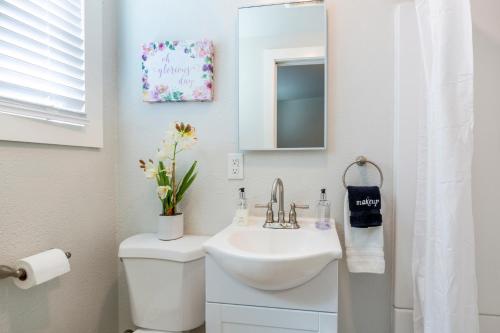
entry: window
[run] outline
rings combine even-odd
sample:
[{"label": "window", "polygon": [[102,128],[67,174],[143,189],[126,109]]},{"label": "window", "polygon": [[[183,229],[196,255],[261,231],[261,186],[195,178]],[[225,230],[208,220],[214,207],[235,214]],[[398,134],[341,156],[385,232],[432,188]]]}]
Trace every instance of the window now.
[{"label": "window", "polygon": [[[89,29],[85,29],[85,22],[90,18],[93,26],[102,17],[96,4],[101,1],[89,0],[90,5],[87,9],[84,0],[0,0],[0,139],[6,140],[89,146],[102,146],[102,117],[96,109],[101,110],[101,101],[96,103],[89,100],[89,73],[100,73],[101,75],[90,74],[102,86],[102,59],[91,66],[86,66],[89,58],[95,59],[96,55],[86,54],[87,42],[83,36],[102,33],[102,27]],[[101,47],[96,47],[93,52],[103,51]],[[97,92],[94,97],[101,96],[101,92]],[[101,58],[103,54],[95,53]],[[94,110],[88,109],[94,105]]]}]

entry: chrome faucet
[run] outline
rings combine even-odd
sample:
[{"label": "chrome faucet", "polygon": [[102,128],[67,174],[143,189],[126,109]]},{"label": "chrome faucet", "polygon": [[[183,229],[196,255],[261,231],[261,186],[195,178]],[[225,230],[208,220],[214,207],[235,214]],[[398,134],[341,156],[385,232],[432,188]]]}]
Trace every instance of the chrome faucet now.
[{"label": "chrome faucet", "polygon": [[[278,203],[278,223],[285,223],[284,214],[285,216],[284,207],[284,188],[282,180],[280,178],[276,178],[274,182],[273,183],[271,193],[271,202],[274,203]],[[279,202],[277,199],[277,193],[279,196]]]},{"label": "chrome faucet", "polygon": [[[266,219],[263,228],[284,229],[296,229],[300,228],[297,219],[296,208],[306,209],[310,207],[307,205],[298,205],[292,202],[290,206],[289,218],[287,222],[285,219],[284,202],[284,186],[282,180],[277,177],[273,183],[271,193],[271,197],[270,201],[266,204],[258,204],[254,207],[261,208],[267,208],[266,215]],[[278,219],[274,221],[273,203],[278,203]]]}]

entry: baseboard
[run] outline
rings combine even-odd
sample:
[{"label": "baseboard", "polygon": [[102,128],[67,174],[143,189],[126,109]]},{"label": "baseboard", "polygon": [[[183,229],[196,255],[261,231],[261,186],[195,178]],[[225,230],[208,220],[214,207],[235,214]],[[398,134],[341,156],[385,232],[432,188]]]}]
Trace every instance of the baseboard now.
[{"label": "baseboard", "polygon": [[[394,320],[394,333],[413,333],[413,311],[410,309],[402,309],[394,308],[394,312],[393,316]],[[500,315],[480,315],[480,333],[498,333],[500,326]]]}]

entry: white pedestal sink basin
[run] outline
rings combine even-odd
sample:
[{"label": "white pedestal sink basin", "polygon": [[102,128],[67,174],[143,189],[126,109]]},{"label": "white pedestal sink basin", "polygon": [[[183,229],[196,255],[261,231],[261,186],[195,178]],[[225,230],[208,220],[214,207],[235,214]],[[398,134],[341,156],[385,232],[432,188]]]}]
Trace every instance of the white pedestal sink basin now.
[{"label": "white pedestal sink basin", "polygon": [[332,230],[317,230],[312,219],[299,219],[300,229],[267,229],[262,227],[265,218],[251,216],[249,226],[230,225],[207,241],[204,245],[204,250],[213,257],[222,269],[238,280],[252,287],[264,290],[283,290],[293,288],[303,284],[319,274],[324,267],[332,261],[341,258],[342,251],[336,230],[334,221],[332,219]]}]

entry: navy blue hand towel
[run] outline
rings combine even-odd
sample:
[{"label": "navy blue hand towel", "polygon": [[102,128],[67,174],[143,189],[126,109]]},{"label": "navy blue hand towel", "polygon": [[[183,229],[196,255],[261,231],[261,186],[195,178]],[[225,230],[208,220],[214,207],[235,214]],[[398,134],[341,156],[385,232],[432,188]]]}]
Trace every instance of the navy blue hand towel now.
[{"label": "navy blue hand towel", "polygon": [[350,214],[350,219],[351,227],[360,228],[376,227],[382,225],[382,215],[380,214],[381,202],[380,189],[376,186],[347,186]]}]

